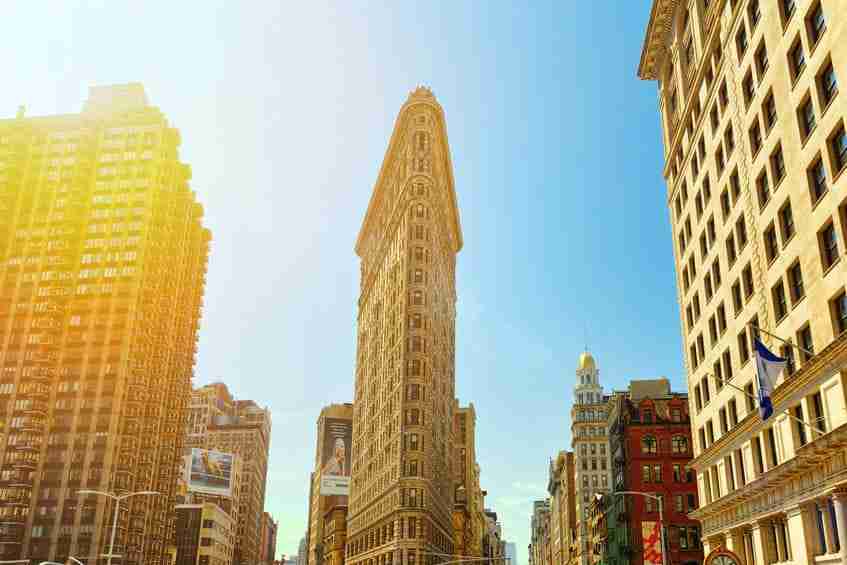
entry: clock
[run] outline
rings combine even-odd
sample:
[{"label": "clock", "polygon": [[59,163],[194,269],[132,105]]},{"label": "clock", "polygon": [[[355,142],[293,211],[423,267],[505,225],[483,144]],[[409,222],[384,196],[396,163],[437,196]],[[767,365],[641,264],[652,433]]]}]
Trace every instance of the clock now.
[{"label": "clock", "polygon": [[723,547],[718,547],[709,554],[704,561],[704,565],[741,565],[742,561],[735,553]]}]

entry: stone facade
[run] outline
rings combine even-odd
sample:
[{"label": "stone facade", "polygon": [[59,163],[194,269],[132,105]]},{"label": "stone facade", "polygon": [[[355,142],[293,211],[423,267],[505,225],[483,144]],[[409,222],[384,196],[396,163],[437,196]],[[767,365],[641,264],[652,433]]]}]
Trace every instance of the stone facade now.
[{"label": "stone facade", "polygon": [[[845,243],[847,239],[847,137],[844,132],[847,102],[836,85],[847,78],[847,4],[839,0],[806,1],[711,1],[654,0],[638,73],[641,78],[656,81],[665,153],[664,175],[673,237],[681,326],[686,358],[695,457],[691,464],[697,475],[700,508],[691,515],[702,522],[705,550],[725,545],[750,564],[843,562],[847,557],[847,527],[844,504],[847,371],[847,319]],[[752,339],[758,336],[773,351],[789,360],[773,397],[774,415],[764,422],[756,409]]]},{"label": "stone facade", "polygon": [[401,109],[355,247],[361,261],[361,273],[354,403],[351,494],[349,503],[347,561],[353,565],[419,564],[434,562],[438,555],[453,554],[453,436],[455,332],[455,257],[463,246],[443,111],[428,88],[415,89]]},{"label": "stone facade", "polygon": [[599,370],[593,357],[586,351],[580,355],[576,372],[577,381],[574,387],[574,404],[571,410],[571,422],[572,450],[574,454],[575,482],[575,509],[578,520],[577,535],[580,552],[579,561],[581,565],[588,565],[589,561],[590,545],[588,536],[587,511],[588,505],[592,502],[594,494],[608,492],[611,481],[610,453],[606,425],[608,410],[608,397],[604,396],[602,387],[599,380]]},{"label": "stone facade", "polygon": [[476,413],[472,403],[465,407],[460,407],[456,401],[454,417],[455,456],[454,460],[455,476],[453,519],[454,541],[454,551],[456,555],[477,557],[482,555],[482,541],[485,527],[484,514],[484,496],[480,484],[480,469],[477,462],[475,437],[476,423]]},{"label": "stone facade", "polygon": [[182,461],[184,425],[191,384],[210,237],[202,223],[203,209],[188,185],[192,170],[179,159],[180,135],[158,108],[149,104],[141,84],[92,87],[82,113],[28,118],[22,108],[17,117],[0,121],[0,379],[0,560],[26,559],[63,561],[70,554],[92,562],[108,550],[113,503],[104,497],[76,495],[79,488],[116,492],[154,490],[163,495],[134,497],[122,503],[115,549],[127,564],[163,563],[174,532],[175,491]]},{"label": "stone facade", "polygon": [[555,460],[551,461],[548,476],[548,492],[550,496],[550,552],[552,565],[566,565],[570,562],[572,541],[576,538],[578,520],[576,515],[575,466],[573,453],[568,451],[560,451]]}]

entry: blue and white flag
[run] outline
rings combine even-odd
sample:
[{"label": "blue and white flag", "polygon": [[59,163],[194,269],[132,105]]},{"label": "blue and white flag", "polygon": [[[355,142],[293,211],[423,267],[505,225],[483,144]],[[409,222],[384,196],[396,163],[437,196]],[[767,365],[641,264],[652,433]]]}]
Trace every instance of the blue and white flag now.
[{"label": "blue and white flag", "polygon": [[773,409],[771,397],[776,387],[777,378],[787,364],[787,360],[777,356],[765,347],[757,337],[754,342],[757,373],[757,377],[759,404],[759,409],[762,420],[768,419],[773,414]]}]

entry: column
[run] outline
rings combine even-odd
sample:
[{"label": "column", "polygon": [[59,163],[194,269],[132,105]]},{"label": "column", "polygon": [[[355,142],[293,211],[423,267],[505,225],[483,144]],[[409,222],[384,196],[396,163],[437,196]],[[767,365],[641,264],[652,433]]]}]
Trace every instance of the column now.
[{"label": "column", "polygon": [[701,541],[703,549],[703,552],[704,556],[709,554],[711,550],[711,545],[709,541],[705,538],[702,538]]},{"label": "column", "polygon": [[751,530],[744,531],[743,538],[744,547],[743,558],[746,565],[756,565],[755,560],[755,556],[753,548],[753,539]]},{"label": "column", "polygon": [[758,563],[765,564],[771,563],[767,556],[768,556],[767,548],[766,525],[759,521],[755,521],[752,526],[752,547]]},{"label": "column", "polygon": [[841,491],[835,491],[832,496],[833,504],[835,511],[836,525],[840,546],[839,554],[842,563],[847,563],[847,508],[844,507],[847,502],[847,492]]},{"label": "column", "polygon": [[777,552],[776,561],[779,563],[783,562],[787,560],[787,553],[785,541],[782,535],[780,519],[776,519],[770,523],[770,534],[775,539]]},{"label": "column", "polygon": [[826,554],[836,554],[835,530],[833,528],[833,526],[827,497],[817,501],[821,508],[826,545]]},{"label": "column", "polygon": [[793,557],[795,561],[803,560],[808,563],[812,563],[816,554],[817,545],[815,532],[816,526],[814,521],[813,508],[807,504],[788,509],[786,522],[788,534],[793,552]]},{"label": "column", "polygon": [[733,552],[739,556],[744,556],[744,545],[742,531],[739,529],[733,529],[726,534],[725,541],[726,548]]}]

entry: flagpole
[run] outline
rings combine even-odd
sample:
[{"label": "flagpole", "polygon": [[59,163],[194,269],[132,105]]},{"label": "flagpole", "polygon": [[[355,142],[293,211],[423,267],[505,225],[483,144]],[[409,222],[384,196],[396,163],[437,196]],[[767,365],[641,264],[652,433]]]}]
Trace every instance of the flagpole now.
[{"label": "flagpole", "polygon": [[796,349],[809,356],[813,356],[816,354],[813,352],[803,348],[795,344],[789,340],[784,339],[779,336],[767,331],[758,326],[752,324],[752,322],[748,322],[747,325],[752,327],[755,331],[760,332],[771,337],[776,339]]},{"label": "flagpole", "polygon": [[[716,382],[720,382],[737,390],[743,393],[744,395],[758,403],[760,401],[757,397],[750,394],[745,390],[727,381],[719,381],[715,375],[708,373],[705,375],[711,376]],[[812,430],[822,435],[828,433],[795,416],[791,413],[789,408],[786,408],[785,415],[789,417],[789,418],[807,426]]]}]

